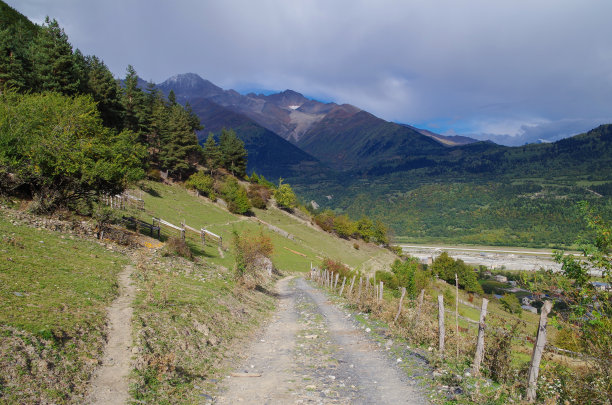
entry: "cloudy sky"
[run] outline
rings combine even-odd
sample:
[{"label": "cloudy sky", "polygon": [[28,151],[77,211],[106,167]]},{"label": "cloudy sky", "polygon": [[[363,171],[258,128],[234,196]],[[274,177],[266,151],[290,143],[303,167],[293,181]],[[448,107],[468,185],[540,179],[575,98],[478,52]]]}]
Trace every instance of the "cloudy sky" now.
[{"label": "cloudy sky", "polygon": [[220,86],[244,92],[257,89],[280,91],[288,88],[321,100],[353,104],[387,120],[406,123],[444,134],[466,134],[506,144],[519,144],[538,139],[552,140],[586,131],[602,123],[612,123],[612,1],[607,0],[176,0],[5,0],[10,5],[39,24],[46,15],[57,19],[68,35],[73,46],[85,53],[100,56],[115,75],[123,77],[128,64],[132,64],[141,77],[158,83],[177,73],[194,72]]}]

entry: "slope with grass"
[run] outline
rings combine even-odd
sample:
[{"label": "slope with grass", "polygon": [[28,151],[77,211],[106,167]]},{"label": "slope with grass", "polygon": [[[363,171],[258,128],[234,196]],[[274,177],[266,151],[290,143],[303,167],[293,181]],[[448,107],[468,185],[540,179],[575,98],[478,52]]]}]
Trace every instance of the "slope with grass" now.
[{"label": "slope with grass", "polygon": [[[213,203],[205,197],[196,197],[179,185],[165,185],[160,183],[146,182],[141,189],[132,191],[135,196],[141,196],[145,203],[145,211],[134,210],[130,213],[150,223],[153,216],[178,225],[183,222],[196,229],[205,228],[223,237],[223,256],[215,242],[209,240],[204,247],[197,234],[188,234],[188,243],[196,253],[204,256],[209,262],[231,268],[233,264],[232,233],[252,232],[256,233],[263,232],[271,237],[274,245],[272,260],[275,266],[282,271],[308,271],[311,264],[316,266],[326,257],[342,262],[353,268],[369,273],[390,265],[395,257],[389,251],[373,245],[362,242],[358,243],[359,249],[355,249],[354,242],[338,238],[322,231],[305,221],[282,210],[272,207],[266,210],[254,210],[255,216],[240,216],[229,213],[218,203]],[[278,228],[291,235],[291,239],[273,231],[269,225]],[[168,229],[166,235],[177,235],[176,231]]]},{"label": "slope with grass", "polygon": [[77,400],[85,394],[87,382],[101,355],[105,338],[105,324],[106,308],[117,293],[116,275],[128,262],[128,258],[119,252],[110,250],[94,242],[26,225],[19,219],[10,216],[3,210],[0,216],[0,332],[0,403],[64,403]]}]

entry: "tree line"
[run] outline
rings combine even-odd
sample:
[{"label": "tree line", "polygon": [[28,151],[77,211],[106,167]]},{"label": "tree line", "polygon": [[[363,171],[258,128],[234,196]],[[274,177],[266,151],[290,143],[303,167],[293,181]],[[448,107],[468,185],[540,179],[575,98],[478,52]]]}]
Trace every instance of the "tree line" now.
[{"label": "tree line", "polygon": [[84,201],[89,204],[99,193],[120,193],[129,183],[148,176],[155,178],[165,176],[177,180],[184,180],[197,171],[198,165],[207,162],[215,168],[224,168],[236,176],[244,176],[246,172],[247,153],[242,142],[233,131],[222,131],[217,154],[211,158],[210,149],[200,147],[195,131],[203,128],[189,105],[181,106],[172,91],[165,97],[151,82],[142,90],[136,70],[130,64],[122,81],[116,79],[98,56],[85,56],[78,49],[73,50],[67,35],[55,19],[47,18],[41,26],[32,23],[19,13],[2,3],[3,18],[0,22],[0,157],[0,188],[5,193],[18,193],[30,196],[41,202],[39,209],[44,211],[60,205],[69,205]]}]

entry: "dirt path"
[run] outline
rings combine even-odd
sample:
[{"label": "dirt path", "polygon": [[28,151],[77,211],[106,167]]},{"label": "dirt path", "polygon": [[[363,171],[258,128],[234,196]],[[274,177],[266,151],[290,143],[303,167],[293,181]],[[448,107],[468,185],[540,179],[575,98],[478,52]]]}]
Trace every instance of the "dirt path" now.
[{"label": "dirt path", "polygon": [[86,404],[125,404],[129,401],[128,384],[128,376],[131,369],[130,361],[131,357],[132,330],[131,323],[133,309],[132,304],[135,293],[135,288],[130,279],[133,270],[132,266],[128,266],[118,275],[119,295],[108,309],[109,329],[109,335],[101,365],[93,376]]},{"label": "dirt path", "polygon": [[249,350],[245,350],[246,362],[227,379],[227,387],[217,399],[217,404],[423,404],[428,402],[416,386],[416,382],[406,376],[380,346],[372,342],[350,317],[328,301],[326,295],[313,287],[301,278],[281,280],[278,285],[281,302],[276,316]]}]

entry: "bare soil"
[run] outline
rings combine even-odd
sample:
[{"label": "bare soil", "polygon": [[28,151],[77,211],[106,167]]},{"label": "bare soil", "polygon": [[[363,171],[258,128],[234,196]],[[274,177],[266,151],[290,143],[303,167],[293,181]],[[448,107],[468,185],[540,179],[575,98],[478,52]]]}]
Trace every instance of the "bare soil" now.
[{"label": "bare soil", "polygon": [[225,385],[215,403],[221,404],[427,404],[426,394],[417,387],[417,380],[402,371],[395,360],[388,355],[384,348],[372,341],[364,331],[356,325],[351,315],[342,311],[329,301],[326,295],[301,278],[287,278],[280,281],[277,287],[280,298],[279,308],[273,319],[249,349],[245,350],[244,363],[226,378]]},{"label": "bare soil", "polygon": [[108,339],[100,366],[96,371],[92,379],[88,395],[85,404],[126,404],[130,398],[128,390],[128,376],[131,370],[132,322],[132,303],[135,293],[135,288],[130,279],[133,270],[132,266],[127,266],[118,276],[119,288],[119,295],[108,309],[109,330]]}]

